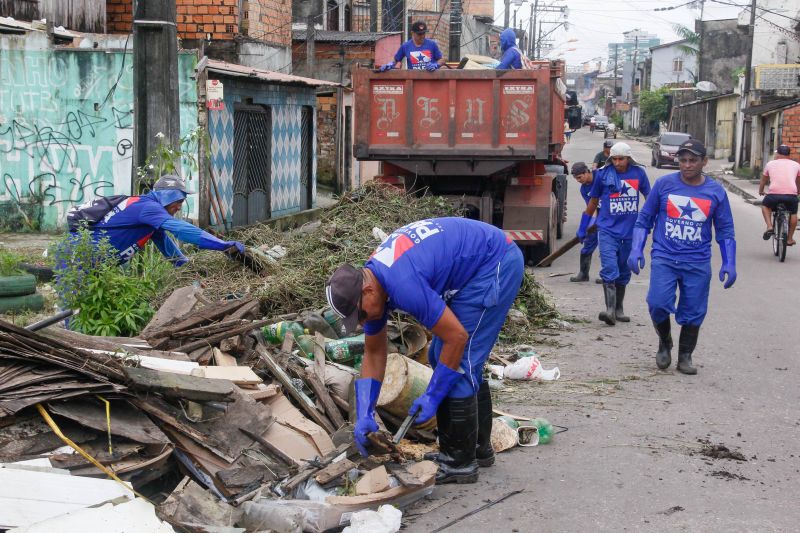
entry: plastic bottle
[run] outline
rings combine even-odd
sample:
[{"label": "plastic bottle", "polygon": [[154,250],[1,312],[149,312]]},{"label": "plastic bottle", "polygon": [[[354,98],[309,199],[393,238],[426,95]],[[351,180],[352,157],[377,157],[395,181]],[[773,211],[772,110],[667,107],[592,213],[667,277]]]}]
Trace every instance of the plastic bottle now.
[{"label": "plastic bottle", "polygon": [[337,334],[338,338],[342,329],[342,318],[331,309],[327,309],[323,311],[322,315],[325,320]]},{"label": "plastic bottle", "polygon": [[303,326],[300,323],[288,321],[281,321],[274,324],[269,325],[262,328],[262,335],[267,342],[277,345],[282,343],[286,335],[286,331],[291,331],[296,339],[305,333]]},{"label": "plastic bottle", "polygon": [[330,360],[339,363],[351,365],[360,364],[360,362],[365,350],[365,335],[362,334],[358,336],[335,340],[330,340],[326,342],[325,349],[327,355]]}]

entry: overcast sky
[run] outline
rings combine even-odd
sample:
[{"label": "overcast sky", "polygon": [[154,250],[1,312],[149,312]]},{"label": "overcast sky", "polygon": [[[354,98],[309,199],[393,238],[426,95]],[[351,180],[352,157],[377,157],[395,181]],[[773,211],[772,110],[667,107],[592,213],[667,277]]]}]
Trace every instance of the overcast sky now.
[{"label": "overcast sky", "polygon": [[[688,0],[566,0],[558,2],[551,0],[539,0],[539,5],[567,5],[569,9],[569,31],[559,28],[549,36],[555,47],[548,57],[554,58],[560,51],[565,51],[564,56],[568,66],[574,66],[597,57],[602,57],[605,66],[608,53],[608,43],[623,42],[623,32],[637,28],[660,37],[663,43],[679,39],[671,27],[677,23],[693,28],[695,19],[700,17],[700,11],[686,6],[666,11],[654,11],[654,9],[686,4]],[[736,18],[741,8],[723,4],[744,4],[746,0],[720,0],[724,3],[706,0],[703,16],[704,20]],[[504,0],[495,0],[496,24],[503,25]],[[526,0],[517,18],[524,16],[526,26],[530,15],[531,0]],[[557,14],[549,13],[544,20],[556,21],[561,20]],[[547,28],[553,28],[556,24],[545,24],[543,31],[548,32]],[[577,38],[577,42],[565,42]],[[513,21],[513,5],[511,15]]]}]

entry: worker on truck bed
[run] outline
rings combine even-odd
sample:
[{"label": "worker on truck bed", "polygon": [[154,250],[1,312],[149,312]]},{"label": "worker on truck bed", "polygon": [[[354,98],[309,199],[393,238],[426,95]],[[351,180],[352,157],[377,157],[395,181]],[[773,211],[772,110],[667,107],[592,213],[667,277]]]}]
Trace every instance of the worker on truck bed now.
[{"label": "worker on truck bed", "polygon": [[513,29],[507,27],[500,35],[500,42],[501,50],[503,54],[498,65],[494,69],[522,69],[522,52],[516,45],[516,35]]},{"label": "worker on truck bed", "polygon": [[435,40],[425,38],[427,27],[426,23],[422,21],[417,21],[411,25],[412,38],[401,45],[394,57],[394,62],[387,63],[378,69],[382,72],[393,69],[398,69],[402,67],[402,62],[405,57],[407,64],[407,69],[426,70],[432,71],[438,69],[446,62]]},{"label": "worker on truck bed", "polygon": [[390,311],[400,309],[412,315],[434,334],[428,353],[429,361],[434,370],[426,391],[413,402],[408,415],[418,413],[416,423],[421,424],[436,416],[439,440],[437,483],[475,483],[478,478],[478,466],[491,466],[495,460],[491,443],[492,410],[490,389],[483,379],[483,368],[521,284],[524,266],[521,250],[496,227],[482,222],[460,218],[433,218],[412,223],[394,231],[377,249],[361,270],[345,264],[335,271],[326,284],[326,295],[331,308],[343,318],[343,328],[348,332],[363,323],[366,339],[360,379],[355,381],[356,413],[354,436],[361,453],[366,456],[367,434],[379,430],[374,415],[385,371],[387,356],[386,322]]}]

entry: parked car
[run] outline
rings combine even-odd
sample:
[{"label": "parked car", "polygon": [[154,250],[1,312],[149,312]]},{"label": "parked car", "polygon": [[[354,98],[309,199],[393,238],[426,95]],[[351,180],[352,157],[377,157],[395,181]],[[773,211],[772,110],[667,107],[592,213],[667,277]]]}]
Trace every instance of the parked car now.
[{"label": "parked car", "polygon": [[679,145],[691,138],[691,134],[679,132],[665,132],[658,137],[655,142],[652,150],[651,161],[651,165],[660,168],[664,165],[677,166],[677,152]]},{"label": "parked car", "polygon": [[588,126],[593,121],[591,120],[595,117],[589,115],[585,115],[583,116],[583,120],[582,122],[583,126]]},{"label": "parked car", "polygon": [[604,133],[604,138],[612,138],[616,139],[617,137],[617,129],[615,124],[611,122],[610,121],[605,128]]},{"label": "parked car", "polygon": [[605,130],[606,126],[609,124],[609,120],[607,116],[597,115],[595,118],[595,127],[596,129]]}]

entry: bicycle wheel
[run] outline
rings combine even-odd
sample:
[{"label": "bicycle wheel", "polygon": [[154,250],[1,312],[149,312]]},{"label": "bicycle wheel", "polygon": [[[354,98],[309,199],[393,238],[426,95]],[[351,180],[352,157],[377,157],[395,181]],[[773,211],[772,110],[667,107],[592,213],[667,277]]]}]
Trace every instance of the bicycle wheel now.
[{"label": "bicycle wheel", "polygon": [[788,247],[787,243],[788,237],[788,217],[785,213],[781,218],[780,225],[781,230],[780,247],[779,262],[785,262],[786,252]]},{"label": "bicycle wheel", "polygon": [[773,225],[772,246],[774,255],[777,256],[779,255],[779,222],[780,222],[778,213],[773,214]]}]

